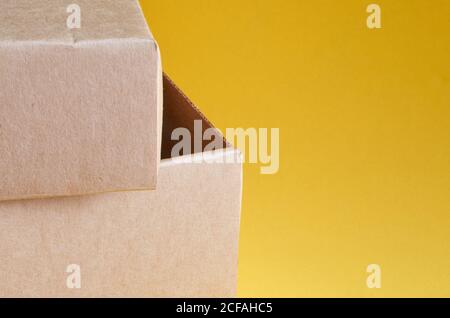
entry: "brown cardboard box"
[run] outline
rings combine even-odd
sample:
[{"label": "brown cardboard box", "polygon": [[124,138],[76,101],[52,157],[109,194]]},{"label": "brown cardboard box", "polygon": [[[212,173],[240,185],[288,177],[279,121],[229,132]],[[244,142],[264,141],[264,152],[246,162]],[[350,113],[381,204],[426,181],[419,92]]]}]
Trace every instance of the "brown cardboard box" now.
[{"label": "brown cardboard box", "polygon": [[[169,297],[235,297],[241,198],[242,174],[242,163],[193,163],[190,159],[203,155],[220,159],[232,159],[238,157],[238,152],[223,141],[223,151],[197,153],[170,159],[171,150],[175,142],[171,140],[171,133],[175,127],[186,127],[192,132],[195,120],[201,120],[204,130],[212,126],[167,77],[164,86],[165,107],[162,151],[163,157],[156,191],[123,192],[64,198],[0,202],[0,296],[81,297],[105,296]],[[73,280],[69,272],[78,266],[80,270],[75,278],[82,285],[70,285]]]},{"label": "brown cardboard box", "polygon": [[1,0],[0,8],[0,200],[65,196],[125,190],[154,189],[156,185],[160,151],[162,111],[162,73],[158,47],[149,30],[137,1],[127,0],[77,0],[80,9],[81,29],[72,29],[71,20],[74,11],[68,7],[74,1],[56,0]]}]

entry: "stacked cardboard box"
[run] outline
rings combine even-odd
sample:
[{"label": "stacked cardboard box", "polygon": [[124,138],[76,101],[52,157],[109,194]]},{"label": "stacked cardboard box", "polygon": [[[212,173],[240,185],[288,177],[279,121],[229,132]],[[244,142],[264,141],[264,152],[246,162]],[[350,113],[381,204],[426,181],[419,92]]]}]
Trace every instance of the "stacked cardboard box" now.
[{"label": "stacked cardboard box", "polygon": [[[236,150],[223,140],[220,150],[176,155],[171,151],[176,142],[172,138],[173,129],[182,128],[194,134],[194,121],[201,121],[203,130],[214,128],[172,81],[162,74],[159,51],[136,1],[79,0],[82,28],[72,29],[66,25],[68,1],[58,0],[49,2],[44,0],[4,0],[0,5],[0,206],[0,296],[63,297],[228,297],[235,296],[242,178],[242,167]],[[206,154],[209,161],[201,160]]]}]

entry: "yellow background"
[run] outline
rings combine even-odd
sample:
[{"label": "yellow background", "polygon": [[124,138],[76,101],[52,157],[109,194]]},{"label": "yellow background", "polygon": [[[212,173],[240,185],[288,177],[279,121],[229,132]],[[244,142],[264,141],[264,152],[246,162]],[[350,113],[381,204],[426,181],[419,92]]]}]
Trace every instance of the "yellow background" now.
[{"label": "yellow background", "polygon": [[[244,297],[387,296],[450,296],[450,1],[408,0],[383,1],[221,0],[142,0],[142,5],[152,30],[160,45],[165,69],[220,130],[229,127],[280,127],[281,171],[274,176],[260,175],[258,165],[246,165],[245,171],[239,267],[238,296]],[[369,30],[366,26],[366,6],[374,1],[382,8],[382,30]],[[374,290],[366,287],[366,266],[372,262],[382,267],[382,289]]]}]

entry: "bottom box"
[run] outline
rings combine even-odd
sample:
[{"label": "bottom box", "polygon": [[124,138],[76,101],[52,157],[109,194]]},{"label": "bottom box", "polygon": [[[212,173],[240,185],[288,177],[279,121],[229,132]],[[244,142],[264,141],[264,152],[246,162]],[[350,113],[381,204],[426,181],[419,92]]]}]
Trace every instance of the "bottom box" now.
[{"label": "bottom box", "polygon": [[184,127],[193,132],[195,120],[201,120],[203,130],[211,128],[210,124],[198,110],[166,76],[164,82],[164,122],[162,146],[162,158],[156,191],[128,192],[109,193],[89,196],[6,202],[0,202],[0,296],[5,297],[234,297],[236,292],[238,248],[242,183],[242,164],[235,160],[239,152],[223,141],[224,150],[206,153],[209,157],[223,159],[223,163],[192,162],[192,158],[206,154],[200,153],[170,159],[171,149],[175,142],[171,140],[171,133],[175,127]]}]

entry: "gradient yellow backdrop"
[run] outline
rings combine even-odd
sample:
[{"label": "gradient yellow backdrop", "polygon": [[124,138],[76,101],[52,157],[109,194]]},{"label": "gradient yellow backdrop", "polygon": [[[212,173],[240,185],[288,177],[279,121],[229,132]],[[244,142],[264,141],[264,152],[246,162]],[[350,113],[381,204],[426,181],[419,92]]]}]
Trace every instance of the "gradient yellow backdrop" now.
[{"label": "gradient yellow backdrop", "polygon": [[[450,2],[445,0],[366,1],[238,0],[142,0],[142,5],[153,32],[161,47],[165,71],[176,81],[217,127],[280,127],[281,171],[274,176],[260,175],[258,165],[246,165],[245,171],[239,267],[238,297],[313,297],[450,296]],[[382,30],[369,30],[366,26],[366,6],[371,3],[380,4],[382,11]],[[366,266],[373,263],[382,267],[382,288],[375,290],[366,287]]]}]

